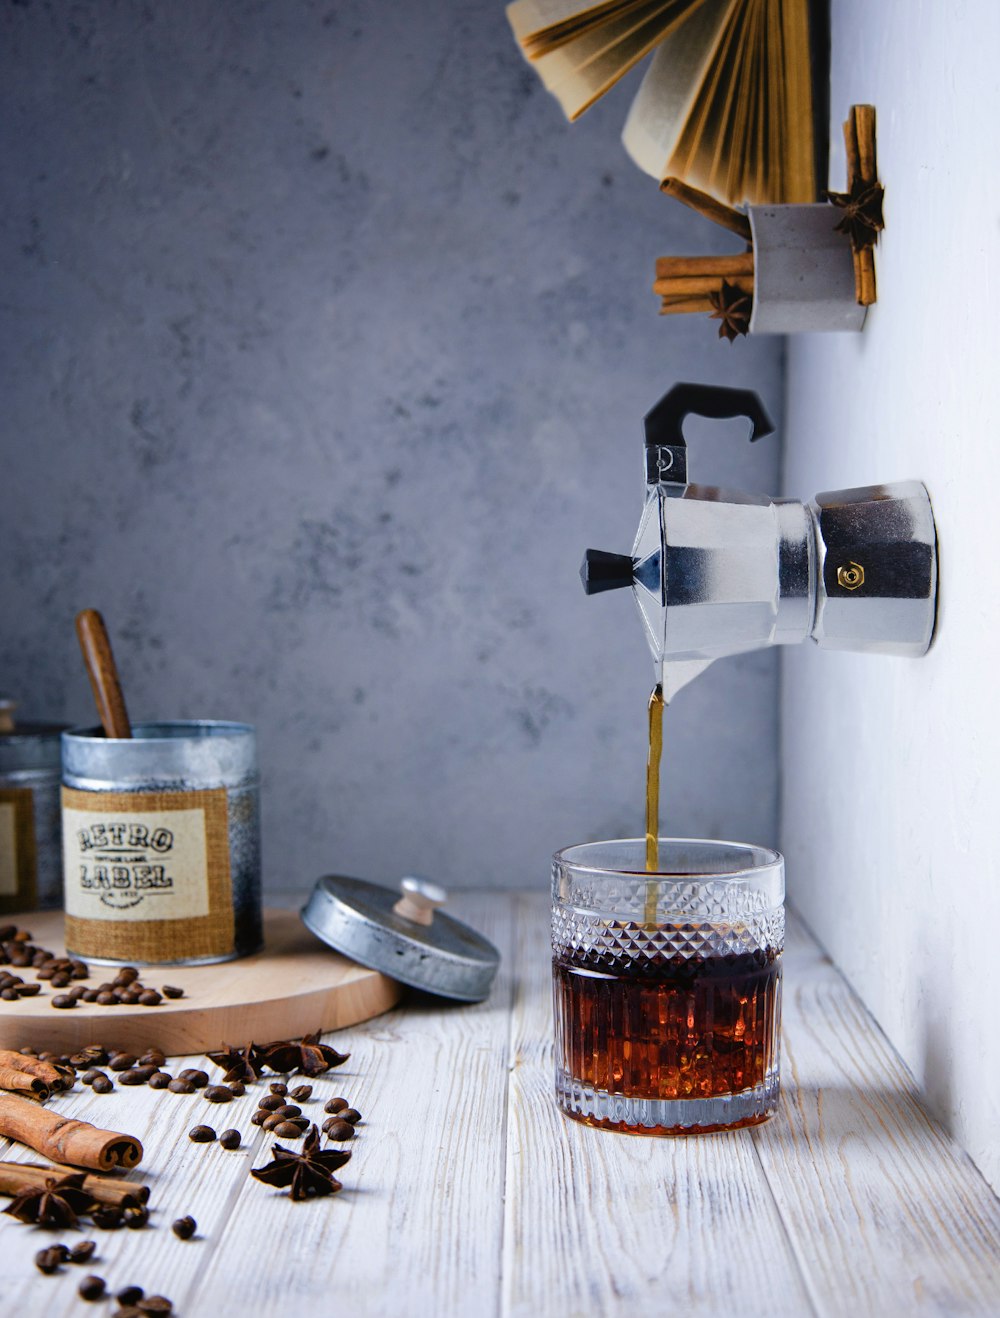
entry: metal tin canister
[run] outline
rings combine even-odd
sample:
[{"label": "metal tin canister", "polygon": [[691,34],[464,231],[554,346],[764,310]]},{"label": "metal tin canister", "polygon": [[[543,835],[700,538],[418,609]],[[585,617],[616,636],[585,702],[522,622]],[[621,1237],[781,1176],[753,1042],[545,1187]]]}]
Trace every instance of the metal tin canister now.
[{"label": "metal tin canister", "polygon": [[62,860],[60,842],[60,738],[65,725],[23,722],[12,731],[0,734],[0,913],[58,907],[62,899]]},{"label": "metal tin canister", "polygon": [[255,730],[247,724],[206,721],[177,721],[134,724],[132,739],[107,739],[99,729],[74,729],[63,734],[63,863],[67,953],[99,961],[192,964],[224,961],[257,952],[262,943],[258,781]]}]

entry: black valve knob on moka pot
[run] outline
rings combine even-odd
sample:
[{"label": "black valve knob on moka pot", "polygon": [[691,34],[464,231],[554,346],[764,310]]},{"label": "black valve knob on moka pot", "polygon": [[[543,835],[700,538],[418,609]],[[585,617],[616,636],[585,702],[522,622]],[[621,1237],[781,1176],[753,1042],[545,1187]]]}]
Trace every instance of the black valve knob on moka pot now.
[{"label": "black valve knob on moka pot", "polygon": [[916,656],[928,651],[935,625],[937,585],[936,531],[929,496],[920,481],[908,481],[821,493],[808,503],[690,483],[683,421],[691,412],[713,418],[748,417],[754,441],[774,428],[756,393],[681,382],[668,391],[645,417],[645,505],[630,555],[587,549],[580,577],[588,594],[632,586],[660,681],[667,700],[719,657],[810,639],[827,648]]}]

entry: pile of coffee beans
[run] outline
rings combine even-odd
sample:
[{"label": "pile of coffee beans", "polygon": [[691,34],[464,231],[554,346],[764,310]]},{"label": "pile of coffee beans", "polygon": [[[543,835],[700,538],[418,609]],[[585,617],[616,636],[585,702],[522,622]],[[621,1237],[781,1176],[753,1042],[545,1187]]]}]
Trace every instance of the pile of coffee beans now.
[{"label": "pile of coffee beans", "polygon": [[[184,996],[183,988],[166,984],[159,990],[142,983],[136,966],[123,966],[112,980],[91,988],[72,982],[90,979],[90,967],[81,959],[56,955],[53,951],[35,944],[30,932],[13,925],[0,926],[0,967],[12,967],[0,971],[0,1000],[11,1001],[39,994],[43,981],[48,981],[53,990],[69,990],[52,994],[50,1006],[60,1009],[72,1009],[81,1001],[106,1006],[128,1005],[159,1006],[165,998],[176,999]],[[15,970],[34,969],[36,982],[29,983]]]}]

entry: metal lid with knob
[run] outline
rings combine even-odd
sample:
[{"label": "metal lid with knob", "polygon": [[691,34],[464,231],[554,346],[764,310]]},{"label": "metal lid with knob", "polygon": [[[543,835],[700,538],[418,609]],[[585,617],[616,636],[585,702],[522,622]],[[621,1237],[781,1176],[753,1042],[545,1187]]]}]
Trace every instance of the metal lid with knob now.
[{"label": "metal lid with knob", "polygon": [[454,1001],[477,1002],[487,998],[501,958],[496,948],[479,933],[438,909],[447,902],[447,892],[435,883],[413,875],[401,879],[400,893],[369,881],[342,876],[326,876],[318,880],[300,916],[308,929],[334,950],[407,985]]}]

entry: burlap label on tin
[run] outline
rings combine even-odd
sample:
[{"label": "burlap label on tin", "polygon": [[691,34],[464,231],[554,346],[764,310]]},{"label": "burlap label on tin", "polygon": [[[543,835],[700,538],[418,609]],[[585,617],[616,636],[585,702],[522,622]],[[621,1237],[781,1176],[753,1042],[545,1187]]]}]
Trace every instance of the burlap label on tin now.
[{"label": "burlap label on tin", "polygon": [[180,961],[229,956],[236,950],[229,855],[227,794],[225,789],[146,793],[91,792],[62,787],[63,849],[67,947],[77,955],[139,961]]},{"label": "burlap label on tin", "polygon": [[36,873],[37,861],[34,828],[34,803],[31,788],[0,788],[0,912],[27,911],[34,908],[36,901]]}]

